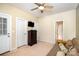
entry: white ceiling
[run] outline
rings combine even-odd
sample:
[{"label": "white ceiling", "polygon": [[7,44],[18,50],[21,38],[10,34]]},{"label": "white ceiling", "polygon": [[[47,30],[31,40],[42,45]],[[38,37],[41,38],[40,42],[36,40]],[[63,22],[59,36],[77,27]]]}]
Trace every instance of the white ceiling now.
[{"label": "white ceiling", "polygon": [[12,5],[16,7],[25,11],[28,11],[33,14],[33,15],[38,17],[50,14],[53,14],[65,11],[69,10],[74,9],[76,8],[78,4],[76,3],[48,3],[49,5],[54,6],[54,7],[51,12],[47,12],[41,13],[39,9],[32,11],[31,10],[31,9],[36,7],[38,6],[33,3],[12,3],[9,5]]}]

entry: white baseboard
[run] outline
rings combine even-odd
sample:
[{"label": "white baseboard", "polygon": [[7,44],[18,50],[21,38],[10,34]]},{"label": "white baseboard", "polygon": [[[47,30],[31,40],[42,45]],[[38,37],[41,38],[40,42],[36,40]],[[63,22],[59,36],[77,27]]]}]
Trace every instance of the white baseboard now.
[{"label": "white baseboard", "polygon": [[16,47],[9,50],[12,51],[18,48]]},{"label": "white baseboard", "polygon": [[37,42],[41,41],[42,42],[46,42],[51,44],[55,44],[53,43],[41,40],[38,40]]}]

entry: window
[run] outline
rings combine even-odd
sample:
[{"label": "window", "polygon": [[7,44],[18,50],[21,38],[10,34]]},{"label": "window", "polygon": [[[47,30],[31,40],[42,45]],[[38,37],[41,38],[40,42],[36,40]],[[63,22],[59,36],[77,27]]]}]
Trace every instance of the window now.
[{"label": "window", "polygon": [[6,18],[0,17],[0,35],[6,35],[7,33],[7,19]]}]

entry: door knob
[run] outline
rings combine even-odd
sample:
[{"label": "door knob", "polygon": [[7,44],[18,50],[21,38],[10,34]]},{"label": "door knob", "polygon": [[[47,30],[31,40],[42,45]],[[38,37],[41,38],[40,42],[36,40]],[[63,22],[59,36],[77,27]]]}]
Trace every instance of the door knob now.
[{"label": "door knob", "polygon": [[10,33],[8,33],[8,37],[10,37]]},{"label": "door knob", "polygon": [[26,35],[26,33],[23,34]]}]

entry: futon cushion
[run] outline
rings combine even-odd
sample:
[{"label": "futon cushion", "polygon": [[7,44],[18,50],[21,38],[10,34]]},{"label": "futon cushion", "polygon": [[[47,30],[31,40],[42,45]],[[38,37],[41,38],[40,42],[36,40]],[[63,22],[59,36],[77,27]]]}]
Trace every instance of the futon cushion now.
[{"label": "futon cushion", "polygon": [[65,56],[65,53],[62,51],[58,51],[56,55],[57,56]]},{"label": "futon cushion", "polygon": [[78,55],[77,52],[76,48],[74,48],[70,50],[67,54],[69,56],[77,56]]}]

